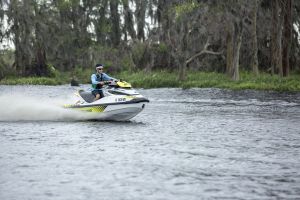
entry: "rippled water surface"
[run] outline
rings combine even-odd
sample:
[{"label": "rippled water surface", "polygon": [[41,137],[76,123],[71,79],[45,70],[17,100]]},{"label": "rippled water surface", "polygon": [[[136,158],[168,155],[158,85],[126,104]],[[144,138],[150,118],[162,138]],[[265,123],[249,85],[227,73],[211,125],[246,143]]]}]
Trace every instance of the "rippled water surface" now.
[{"label": "rippled water surface", "polygon": [[70,97],[75,88],[66,85],[53,87],[47,86],[0,86],[0,200],[88,200],[106,199],[110,200],[155,199],[179,200],[214,199],[300,199],[300,94],[253,91],[235,91],[215,89],[162,89],[138,90],[151,100],[143,112],[129,122],[118,123],[114,122],[87,121],[71,112],[62,109],[58,106],[71,99]]}]

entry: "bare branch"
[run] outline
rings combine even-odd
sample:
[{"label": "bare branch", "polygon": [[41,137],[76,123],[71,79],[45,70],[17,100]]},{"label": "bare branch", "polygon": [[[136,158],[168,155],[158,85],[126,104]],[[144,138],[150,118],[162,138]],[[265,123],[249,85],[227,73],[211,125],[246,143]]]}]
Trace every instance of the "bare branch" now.
[{"label": "bare branch", "polygon": [[219,55],[220,55],[224,52],[220,51],[222,52],[216,52],[208,50],[207,50],[210,45],[209,41],[210,39],[208,38],[204,46],[203,50],[202,50],[194,55],[188,59],[186,60],[185,65],[188,65],[190,63],[195,59],[200,56],[204,54]]}]

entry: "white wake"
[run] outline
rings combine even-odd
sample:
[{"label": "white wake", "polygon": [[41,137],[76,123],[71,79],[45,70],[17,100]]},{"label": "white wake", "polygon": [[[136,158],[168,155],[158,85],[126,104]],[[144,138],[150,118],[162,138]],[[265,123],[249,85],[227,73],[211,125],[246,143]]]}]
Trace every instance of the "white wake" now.
[{"label": "white wake", "polygon": [[4,96],[0,95],[0,121],[66,121],[85,120],[89,119],[81,112],[69,109],[65,109],[63,106],[66,100],[53,98],[46,98],[32,97],[17,95],[9,95]]}]

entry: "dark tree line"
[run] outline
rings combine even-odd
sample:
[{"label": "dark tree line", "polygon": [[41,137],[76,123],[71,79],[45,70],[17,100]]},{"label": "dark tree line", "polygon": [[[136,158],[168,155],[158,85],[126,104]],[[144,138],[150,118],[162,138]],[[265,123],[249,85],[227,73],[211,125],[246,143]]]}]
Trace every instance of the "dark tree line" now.
[{"label": "dark tree line", "polygon": [[12,63],[6,61],[3,56],[7,50],[1,49],[0,70],[8,70],[24,76],[34,75],[41,76],[49,76],[52,66],[61,71],[72,70],[77,67],[90,68],[97,62],[102,62],[110,66],[111,70],[131,70],[142,69],[148,71],[155,69],[162,69],[179,70],[179,80],[185,80],[186,69],[209,71],[215,71],[226,73],[234,80],[239,80],[239,69],[250,70],[257,75],[262,71],[283,76],[288,76],[291,70],[299,70],[300,60],[299,54],[300,2],[293,0],[189,0],[185,1],[179,0],[51,0],[1,0],[0,7],[0,20],[1,28],[0,39],[3,44],[8,41],[12,42],[14,58]]}]

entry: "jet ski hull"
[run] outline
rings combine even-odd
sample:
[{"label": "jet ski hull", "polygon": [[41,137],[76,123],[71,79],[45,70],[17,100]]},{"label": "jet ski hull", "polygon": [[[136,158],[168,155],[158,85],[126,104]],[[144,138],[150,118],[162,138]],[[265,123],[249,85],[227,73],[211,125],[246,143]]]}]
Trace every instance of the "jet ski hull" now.
[{"label": "jet ski hull", "polygon": [[130,104],[125,106],[123,105],[108,106],[104,113],[103,111],[103,116],[99,116],[99,119],[103,120],[120,121],[127,121],[134,117],[138,114],[144,109],[145,105],[144,103],[139,103],[135,104]]},{"label": "jet ski hull", "polygon": [[65,105],[65,108],[71,108],[76,110],[81,111],[81,114],[88,119],[98,120],[109,121],[127,121],[134,117],[142,111],[145,107],[145,102],[140,102],[138,103],[126,104],[104,105]]}]

